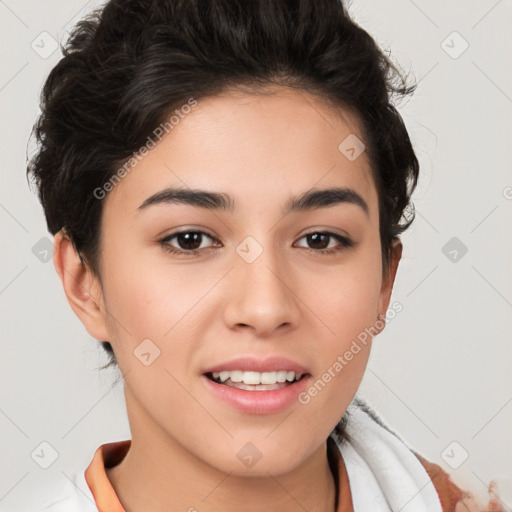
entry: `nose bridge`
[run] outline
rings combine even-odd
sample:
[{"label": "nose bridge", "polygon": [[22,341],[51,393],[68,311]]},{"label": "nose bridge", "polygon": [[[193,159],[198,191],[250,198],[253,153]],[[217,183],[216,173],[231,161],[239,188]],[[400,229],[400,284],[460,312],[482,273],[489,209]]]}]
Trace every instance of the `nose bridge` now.
[{"label": "nose bridge", "polygon": [[246,237],[236,248],[236,261],[232,277],[235,281],[230,303],[227,307],[227,321],[233,326],[240,324],[251,326],[257,331],[264,332],[269,332],[283,324],[296,324],[298,317],[298,308],[289,282],[286,259],[279,252],[280,248],[275,245],[271,232],[258,236],[259,240],[252,236]]},{"label": "nose bridge", "polygon": [[268,295],[267,299],[277,298],[276,295],[285,295],[285,291],[284,280],[286,272],[282,263],[281,259],[276,253],[276,249],[270,247],[268,243],[260,254],[254,261],[250,262],[244,260],[238,264],[244,269],[240,272],[243,276],[243,279],[247,287],[250,288],[253,298],[258,294]]}]

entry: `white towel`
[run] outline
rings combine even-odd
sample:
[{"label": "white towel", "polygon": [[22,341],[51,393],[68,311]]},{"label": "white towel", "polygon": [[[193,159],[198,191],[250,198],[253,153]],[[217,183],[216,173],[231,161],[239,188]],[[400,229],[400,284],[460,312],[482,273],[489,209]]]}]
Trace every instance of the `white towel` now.
[{"label": "white towel", "polygon": [[346,426],[346,432],[349,437],[338,444],[346,467],[354,509],[355,512],[442,512],[442,507],[436,490],[428,474],[419,460],[404,442],[373,419],[371,415],[358,405],[359,400],[354,400],[348,408],[348,420]]}]

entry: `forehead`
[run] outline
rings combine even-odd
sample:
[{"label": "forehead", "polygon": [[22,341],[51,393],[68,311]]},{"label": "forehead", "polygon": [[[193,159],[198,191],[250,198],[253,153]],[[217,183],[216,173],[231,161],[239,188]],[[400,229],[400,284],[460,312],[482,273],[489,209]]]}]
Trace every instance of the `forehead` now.
[{"label": "forehead", "polygon": [[132,214],[148,196],[166,187],[198,188],[224,192],[240,200],[235,205],[237,210],[251,202],[260,202],[265,210],[273,199],[281,204],[290,197],[311,188],[342,186],[356,189],[374,211],[377,198],[367,153],[362,150],[363,137],[358,116],[348,109],[335,108],[315,95],[284,87],[272,87],[257,93],[250,93],[233,90],[199,100],[195,106],[178,117],[172,127],[125,175],[107,196],[105,210],[114,208],[127,214]]}]

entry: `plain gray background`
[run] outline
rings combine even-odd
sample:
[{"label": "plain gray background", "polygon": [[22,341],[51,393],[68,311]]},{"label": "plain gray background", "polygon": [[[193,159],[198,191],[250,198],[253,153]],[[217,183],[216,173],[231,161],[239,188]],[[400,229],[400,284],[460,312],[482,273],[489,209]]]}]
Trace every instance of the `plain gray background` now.
[{"label": "plain gray background", "polygon": [[[497,479],[503,501],[512,508],[512,172],[510,147],[512,140],[512,5],[510,0],[437,1],[415,0],[357,0],[350,5],[356,19],[419,84],[415,94],[399,106],[420,159],[421,179],[413,199],[417,210],[416,220],[402,239],[405,247],[392,298],[404,307],[374,342],[373,352],[359,393],[411,447],[450,473],[457,484],[485,498],[488,481]],[[119,373],[97,369],[107,361],[95,340],[91,339],[68,305],[51,260],[43,256],[50,239],[35,191],[30,191],[25,176],[29,134],[38,113],[38,99],[43,80],[62,56],[58,48],[50,55],[52,40],[64,42],[70,27],[100,2],[0,0],[0,30],[2,58],[0,73],[1,153],[0,224],[1,234],[0,297],[2,336],[0,418],[1,440],[0,509],[13,511],[33,494],[50,493],[54,482],[87,465],[100,444],[130,437],[121,384],[111,387]],[[59,457],[45,470],[30,455],[41,450],[42,441],[51,444]]]}]

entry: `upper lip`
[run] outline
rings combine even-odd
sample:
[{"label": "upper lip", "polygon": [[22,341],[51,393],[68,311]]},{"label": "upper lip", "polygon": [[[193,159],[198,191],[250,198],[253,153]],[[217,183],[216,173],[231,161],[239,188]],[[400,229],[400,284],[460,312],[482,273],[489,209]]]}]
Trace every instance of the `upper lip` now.
[{"label": "upper lip", "polygon": [[292,371],[298,374],[304,374],[308,373],[307,369],[302,365],[284,357],[270,357],[263,359],[259,359],[252,356],[244,356],[246,357],[241,357],[217,364],[204,370],[203,374],[224,371],[237,371],[235,370],[262,372],[283,371]]}]

